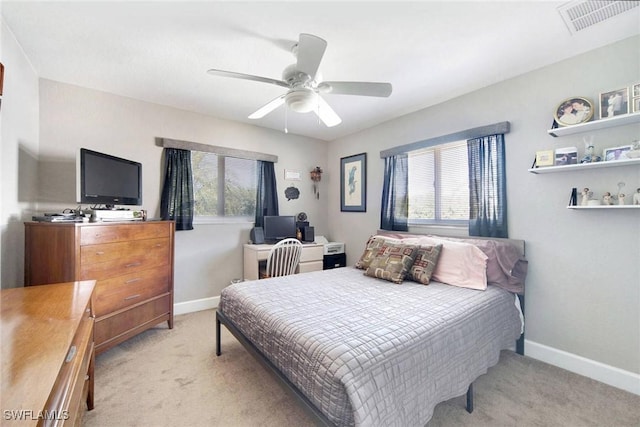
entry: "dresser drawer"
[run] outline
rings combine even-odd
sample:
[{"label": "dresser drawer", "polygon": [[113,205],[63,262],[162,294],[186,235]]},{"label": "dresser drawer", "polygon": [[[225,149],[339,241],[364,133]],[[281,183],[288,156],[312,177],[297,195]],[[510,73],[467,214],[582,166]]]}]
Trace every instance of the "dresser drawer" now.
[{"label": "dresser drawer", "polygon": [[157,238],[153,239],[139,240],[121,242],[90,245],[82,246],[80,250],[81,254],[81,265],[85,265],[104,262],[111,261],[121,258],[135,258],[150,253],[154,253],[154,256],[162,257],[167,255],[170,243],[169,238]]},{"label": "dresser drawer", "polygon": [[168,265],[170,259],[170,246],[154,247],[145,252],[137,250],[125,257],[113,259],[105,262],[88,264],[82,264],[80,268],[80,274],[81,280],[101,280],[111,278],[122,275],[139,272],[152,268],[156,268]]},{"label": "dresser drawer", "polygon": [[128,332],[137,328],[146,329],[147,324],[157,319],[159,324],[163,315],[169,315],[171,311],[172,298],[171,294],[166,294],[139,305],[135,306],[130,309],[97,319],[95,325],[95,340],[98,345],[95,351],[100,352],[103,347],[110,347],[111,341],[120,342],[128,337]]},{"label": "dresser drawer", "polygon": [[141,302],[153,297],[170,291],[170,268],[168,265],[160,268],[156,268],[128,274],[109,279],[99,281],[96,286],[94,302],[94,309],[97,316],[102,316],[115,311]]},{"label": "dresser drawer", "polygon": [[87,383],[93,381],[92,374],[90,368],[94,352],[93,332],[94,328],[94,319],[89,314],[89,309],[85,314],[72,341],[55,383],[53,390],[45,406],[46,410],[59,412],[66,418],[63,425],[78,425],[86,406],[88,388]]},{"label": "dresser drawer", "polygon": [[80,246],[105,243],[109,243],[133,240],[150,239],[169,236],[170,228],[167,223],[160,222],[156,223],[144,222],[146,223],[135,224],[101,225],[82,227],[80,235]]}]

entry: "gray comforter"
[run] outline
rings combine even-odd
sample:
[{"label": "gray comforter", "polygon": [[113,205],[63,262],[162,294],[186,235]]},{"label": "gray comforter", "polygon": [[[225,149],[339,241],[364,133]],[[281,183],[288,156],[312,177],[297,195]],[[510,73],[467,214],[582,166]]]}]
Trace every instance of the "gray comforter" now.
[{"label": "gray comforter", "polygon": [[349,267],[235,284],[222,291],[219,309],[337,426],[424,426],[430,419],[437,403],[465,393],[470,383],[498,362],[500,350],[512,347],[520,334],[521,322],[512,294],[491,285],[486,291],[471,290],[433,282],[426,286],[407,281],[400,285],[364,276],[362,270]]}]

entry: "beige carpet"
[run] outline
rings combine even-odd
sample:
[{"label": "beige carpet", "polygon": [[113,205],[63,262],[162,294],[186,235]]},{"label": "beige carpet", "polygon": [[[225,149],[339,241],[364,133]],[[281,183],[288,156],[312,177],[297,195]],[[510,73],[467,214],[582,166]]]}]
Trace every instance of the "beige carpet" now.
[{"label": "beige carpet", "polygon": [[[84,425],[89,426],[310,426],[315,425],[295,400],[223,327],[222,356],[215,357],[215,314],[212,310],[176,316],[174,330],[168,330],[165,323],[136,337],[96,357],[95,409],[85,414]],[[499,363],[475,382],[475,410],[471,415],[464,410],[465,397],[456,398],[438,405],[428,426],[616,426],[640,426],[640,397],[549,365],[505,351]]]}]

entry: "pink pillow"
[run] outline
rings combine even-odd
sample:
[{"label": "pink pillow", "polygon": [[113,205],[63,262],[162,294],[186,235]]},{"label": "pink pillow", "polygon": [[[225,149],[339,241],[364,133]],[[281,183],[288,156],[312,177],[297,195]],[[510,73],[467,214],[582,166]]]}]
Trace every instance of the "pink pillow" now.
[{"label": "pink pillow", "polygon": [[431,245],[442,244],[443,246],[435,269],[430,279],[455,286],[483,290],[487,288],[487,257],[482,250],[472,244],[445,240],[432,237],[419,237],[417,240],[420,245]]}]

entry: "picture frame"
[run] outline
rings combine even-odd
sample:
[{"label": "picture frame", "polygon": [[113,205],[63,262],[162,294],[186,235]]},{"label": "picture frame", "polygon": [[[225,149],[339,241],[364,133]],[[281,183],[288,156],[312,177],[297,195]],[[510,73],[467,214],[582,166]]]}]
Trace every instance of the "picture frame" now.
[{"label": "picture frame", "polygon": [[301,179],[301,174],[300,170],[289,170],[285,169],[284,172],[284,178],[285,180],[294,181],[300,181]]},{"label": "picture frame", "polygon": [[588,99],[584,97],[571,97],[573,98],[568,98],[559,103],[554,112],[554,119],[559,126],[569,126],[587,122],[593,118],[594,112],[593,103]]},{"label": "picture frame", "polygon": [[366,153],[362,153],[351,156],[340,158],[340,203],[342,212],[366,212]]},{"label": "picture frame", "polygon": [[562,148],[555,149],[555,161],[554,166],[560,166],[569,165],[578,163],[578,156],[576,147],[566,147]]},{"label": "picture frame", "polygon": [[636,113],[640,112],[640,97],[636,98],[634,98],[632,102],[633,104],[633,112]]},{"label": "picture frame", "polygon": [[538,167],[553,166],[555,159],[554,154],[554,150],[542,150],[536,152],[535,166]]},{"label": "picture frame", "polygon": [[637,83],[632,85],[632,91],[631,89],[632,96],[633,98],[637,98],[640,97],[640,83]]},{"label": "picture frame", "polygon": [[629,87],[622,88],[601,93],[599,98],[600,106],[600,119],[609,118],[629,113]]},{"label": "picture frame", "polygon": [[604,161],[611,161],[628,159],[629,157],[626,156],[626,152],[631,151],[634,147],[631,145],[626,145],[622,146],[614,147],[607,148],[603,150],[603,155]]}]

